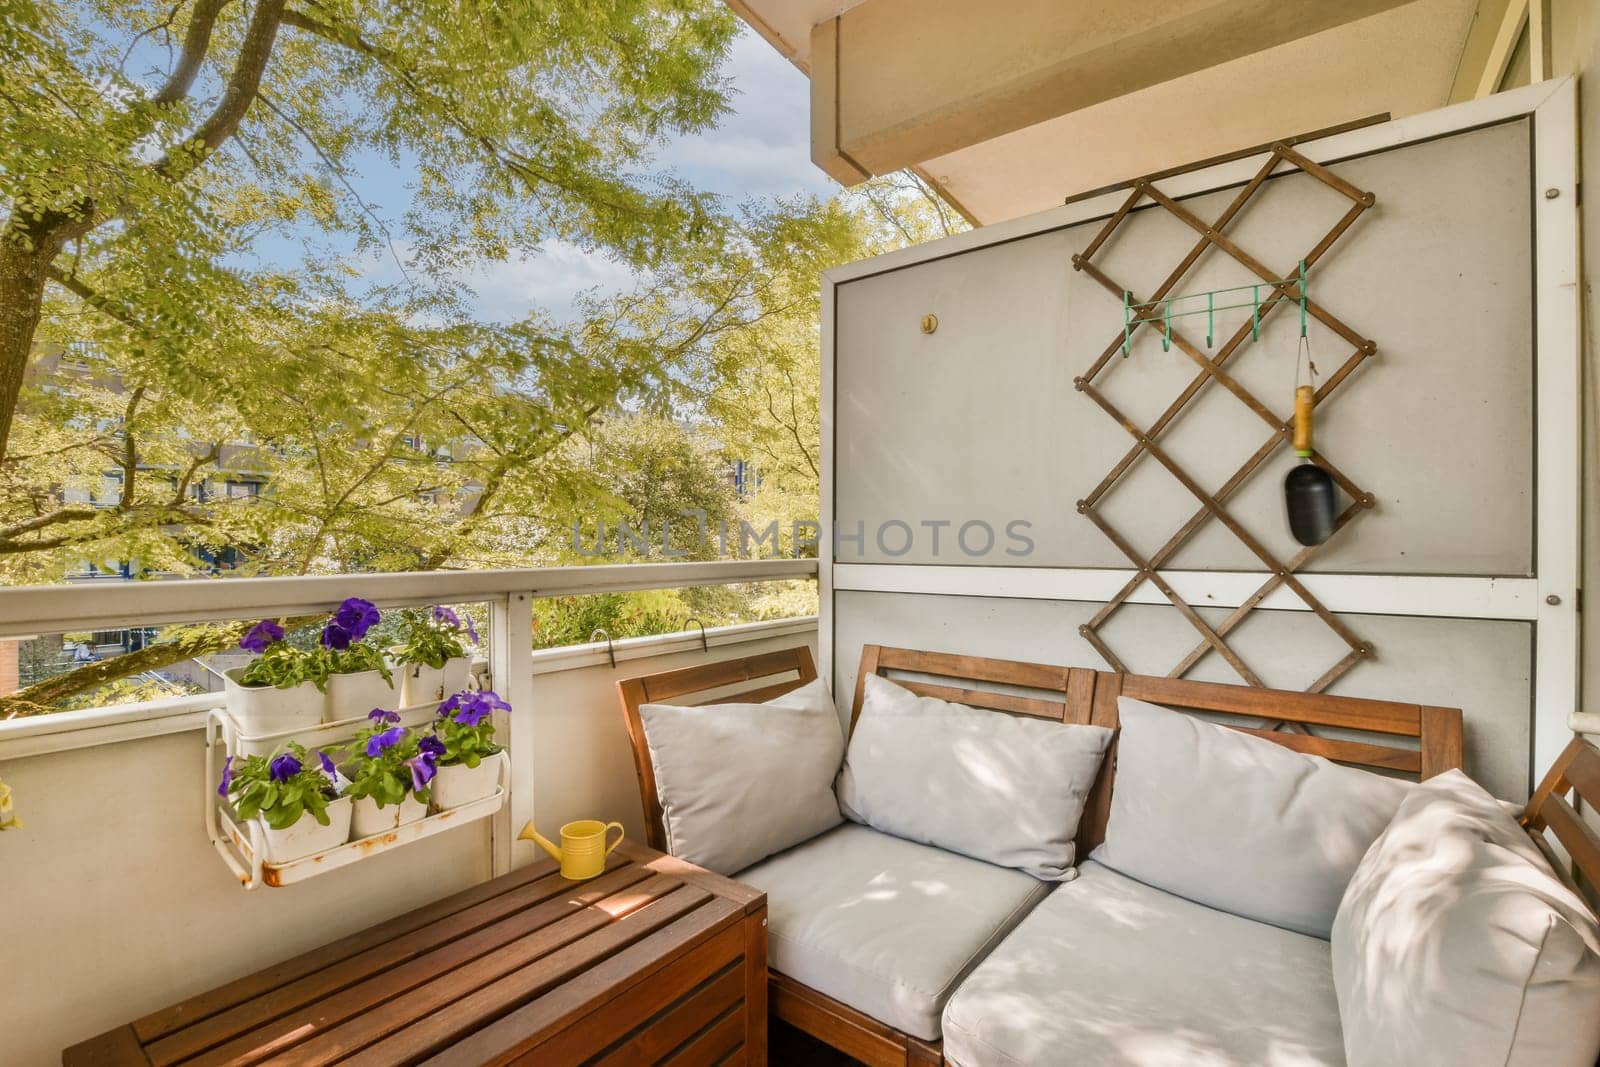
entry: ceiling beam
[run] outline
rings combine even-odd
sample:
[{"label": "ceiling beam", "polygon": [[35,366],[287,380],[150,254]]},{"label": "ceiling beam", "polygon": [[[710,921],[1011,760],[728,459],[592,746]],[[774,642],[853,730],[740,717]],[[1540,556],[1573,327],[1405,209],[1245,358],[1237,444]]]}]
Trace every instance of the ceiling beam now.
[{"label": "ceiling beam", "polygon": [[968,0],[868,0],[814,26],[811,41],[812,156],[820,167],[845,185],[895,171],[1027,126],[1394,8],[1410,0],[1076,0],[1011,0],[1003,4],[976,4]]}]

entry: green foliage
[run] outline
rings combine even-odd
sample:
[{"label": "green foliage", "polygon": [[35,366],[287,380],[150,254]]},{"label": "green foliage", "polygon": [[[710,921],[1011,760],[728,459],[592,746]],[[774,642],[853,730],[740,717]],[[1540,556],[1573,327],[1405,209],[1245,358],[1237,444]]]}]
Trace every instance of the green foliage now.
[{"label": "green foliage", "polygon": [[298,648],[286,641],[281,641],[271,645],[247,665],[239,676],[240,683],[246,686],[287,689],[310,681],[321,691],[325,691],[330,662],[323,650],[317,649],[306,650]]},{"label": "green foliage", "polygon": [[435,722],[433,729],[434,734],[444,746],[444,752],[438,760],[441,765],[463,765],[469,768],[476,768],[482,760],[503,750],[493,739],[494,727],[487,719],[475,726],[464,725],[448,717],[442,717]]},{"label": "green foliage", "polygon": [[405,609],[400,612],[402,640],[395,650],[396,660],[402,664],[423,664],[436,669],[442,668],[448,660],[468,655],[464,624],[451,621],[453,614],[444,616],[436,609]]},{"label": "green foliage", "polygon": [[[380,808],[399,804],[409,795],[426,804],[431,798],[429,788],[414,788],[412,774],[406,763],[419,757],[419,739],[412,731],[381,721],[359,733],[350,749],[351,756],[341,769],[351,783],[344,792],[353,798],[371,797]],[[397,739],[382,748],[373,741],[398,733]]]},{"label": "green foliage", "polygon": [[[731,206],[655,170],[651,155],[666,136],[712,129],[729,97],[719,68],[737,23],[721,0],[532,0],[511,4],[376,5],[340,0],[214,0],[0,0],[0,283],[0,527],[0,584],[57,582],[89,560],[127,561],[147,572],[264,575],[522,566],[572,561],[571,522],[674,522],[686,508],[726,521],[814,518],[818,459],[817,273],[825,267],[947,232],[961,223],[915,178],[878,179],[840,198]],[[464,278],[485,266],[539,254],[554,241],[604,255],[637,273],[632,291],[580,300],[572,320],[473,321]],[[692,614],[712,623],[777,611],[783,597],[688,592],[613,598],[596,608],[540,604],[541,643],[586,639],[595,619],[618,636],[676,629]],[[126,670],[151,670],[220,648],[215,627],[169,628],[160,647],[130,654]],[[18,698],[17,709],[62,704],[117,679],[114,665],[100,664]],[[376,166],[403,171],[410,202],[376,207],[362,194],[362,175]],[[721,467],[731,459],[757,463],[763,479],[754,499],[734,501]],[[299,263],[269,264],[264,251],[303,246]],[[374,284],[377,263],[396,266],[401,282]]]},{"label": "green foliage", "polygon": [[[227,793],[241,819],[247,820],[259,816],[273,829],[287,829],[308,813],[322,826],[331,824],[326,808],[338,795],[333,780],[322,767],[319,754],[314,756],[299,744],[292,742],[272,757],[254,756],[235,760]],[[274,777],[271,766],[287,752],[301,767],[292,775]]]},{"label": "green foliage", "polygon": [[360,641],[343,650],[322,649],[321,654],[326,660],[326,675],[363,673],[377,670],[388,684],[393,684],[392,672],[385,654],[381,649],[365,641]]}]

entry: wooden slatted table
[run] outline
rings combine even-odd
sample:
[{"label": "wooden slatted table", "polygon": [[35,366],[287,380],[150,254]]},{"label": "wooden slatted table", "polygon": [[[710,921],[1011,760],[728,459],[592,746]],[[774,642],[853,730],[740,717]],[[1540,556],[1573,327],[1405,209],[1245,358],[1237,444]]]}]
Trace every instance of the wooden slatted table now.
[{"label": "wooden slatted table", "polygon": [[64,1065],[238,1065],[253,1064],[468,1065],[518,1063],[636,1065],[765,1064],[767,1043],[766,895],[639,845],[624,844],[611,857],[606,873],[588,882],[568,882],[547,859],[135,1021],[64,1051]]}]

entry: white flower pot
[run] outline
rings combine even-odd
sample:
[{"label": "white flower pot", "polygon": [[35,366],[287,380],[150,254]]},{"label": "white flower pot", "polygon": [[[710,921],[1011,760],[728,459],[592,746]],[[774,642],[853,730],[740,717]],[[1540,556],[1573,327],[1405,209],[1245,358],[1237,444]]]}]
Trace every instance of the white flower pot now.
[{"label": "white flower pot", "polygon": [[427,815],[427,805],[408,793],[398,805],[391,804],[380,807],[372,797],[355,798],[350,828],[350,840],[357,840],[392,831],[403,825],[420,820]]},{"label": "white flower pot", "polygon": [[227,710],[242,735],[256,736],[317,726],[323,721],[324,695],[310,681],[285,689],[266,686],[245,686],[238,680],[245,668],[228,669],[224,674]]},{"label": "white flower pot", "polygon": [[464,656],[448,659],[442,668],[433,668],[425,664],[401,664],[398,669],[401,679],[401,705],[407,707],[438,703],[447,696],[466,689],[470,681],[470,659]]},{"label": "white flower pot", "polygon": [[329,722],[364,717],[376,708],[393,709],[396,696],[394,686],[385,680],[378,670],[356,673],[330,675],[327,681],[324,721]]},{"label": "white flower pot", "polygon": [[457,808],[492,795],[498,785],[502,763],[506,754],[502,751],[482,760],[475,769],[462,765],[440,765],[430,786],[433,807],[440,812]]},{"label": "white flower pot", "polygon": [[265,862],[281,864],[304,858],[344,844],[349,840],[353,806],[350,797],[340,797],[328,804],[329,826],[321,826],[308,811],[293,825],[280,830],[271,828],[261,819],[265,842]]}]

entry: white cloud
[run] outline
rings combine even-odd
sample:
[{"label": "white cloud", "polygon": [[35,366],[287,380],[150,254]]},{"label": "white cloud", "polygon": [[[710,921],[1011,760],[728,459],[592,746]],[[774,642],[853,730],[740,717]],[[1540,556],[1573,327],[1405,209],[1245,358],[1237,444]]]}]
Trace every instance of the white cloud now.
[{"label": "white cloud", "polygon": [[716,129],[696,136],[679,139],[661,149],[657,161],[703,188],[736,199],[811,192],[827,197],[839,187],[809,160],[809,90],[807,77],[747,26],[736,39],[724,71],[732,82],[731,111]]}]

